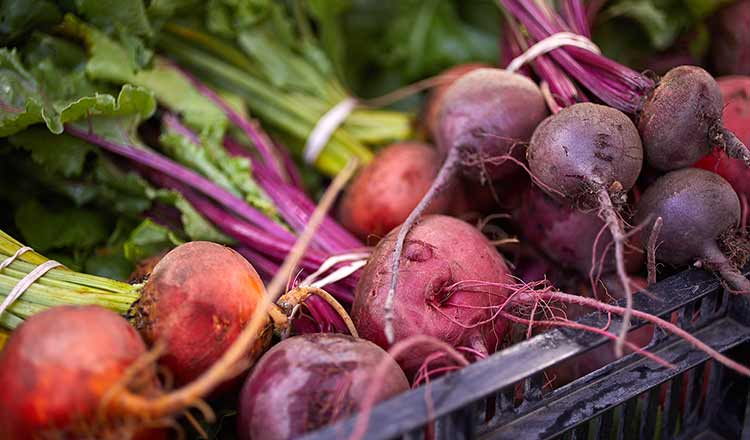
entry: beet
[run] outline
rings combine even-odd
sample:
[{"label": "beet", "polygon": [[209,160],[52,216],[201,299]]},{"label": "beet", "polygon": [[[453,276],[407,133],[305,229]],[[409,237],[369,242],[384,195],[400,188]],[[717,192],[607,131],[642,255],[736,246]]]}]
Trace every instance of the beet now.
[{"label": "beet", "polygon": [[[730,130],[742,141],[746,143],[750,143],[750,77],[736,77],[719,78],[718,82],[724,101],[723,118],[726,128]],[[700,168],[715,172],[725,178],[740,196],[750,197],[750,170],[740,161],[730,159],[725,152],[718,150],[708,155],[695,165]]]},{"label": "beet", "polygon": [[551,195],[565,198],[583,207],[598,206],[598,194],[602,191],[615,191],[620,196],[631,188],[639,175],[642,166],[643,152],[640,138],[635,127],[625,114],[612,108],[592,103],[580,103],[566,108],[543,121],[534,133],[527,151],[527,157],[532,175],[542,183]]},{"label": "beet", "polygon": [[[135,424],[127,424],[125,415],[109,413],[107,418],[100,419],[98,411],[108,390],[120,382],[129,366],[146,353],[145,344],[125,319],[113,312],[97,306],[59,306],[37,314],[27,319],[12,335],[0,356],[0,437],[6,440],[38,438],[102,438],[105,432],[113,438],[126,438],[134,433]],[[154,370],[146,367],[142,383],[156,387]]]},{"label": "beet", "polygon": [[486,162],[490,159],[499,159],[512,153],[519,157],[523,154],[522,143],[528,140],[536,127],[548,113],[542,93],[536,85],[526,77],[500,69],[480,68],[462,76],[446,91],[440,113],[438,135],[436,141],[438,148],[445,156],[456,155],[465,176],[475,180],[499,180],[519,171],[519,166],[507,161],[500,165]]},{"label": "beet", "polygon": [[447,91],[454,82],[464,75],[480,68],[490,68],[491,66],[481,63],[467,63],[454,66],[444,71],[438,77],[439,84],[432,89],[423,111],[424,124],[430,136],[434,139],[438,138],[439,122],[439,117],[442,106],[443,100]]},{"label": "beet", "polygon": [[[230,248],[214,243],[197,241],[184,244],[174,249],[161,259],[155,267],[142,291],[142,296],[133,306],[134,323],[147,343],[164,342],[165,346],[160,362],[169,369],[177,384],[184,384],[196,378],[213,364],[233,342],[253,313],[265,292],[261,279],[245,258]],[[247,357],[254,360],[264,351],[270,341],[271,331],[265,331],[257,339]]]},{"label": "beet", "polygon": [[750,75],[750,0],[739,0],[725,7],[718,12],[712,23],[711,44],[710,52],[713,66],[718,75]]},{"label": "beet", "polygon": [[692,66],[681,66],[671,70],[664,76],[643,105],[638,120],[638,127],[648,163],[658,170],[667,171],[691,166],[711,151],[714,146],[726,151],[730,157],[742,159],[747,163],[750,159],[747,149],[735,135],[724,127],[722,119],[723,102],[719,86],[711,75],[700,67]]},{"label": "beet", "polygon": [[445,155],[445,160],[431,187],[401,226],[393,251],[390,286],[385,304],[387,317],[386,334],[388,341],[393,342],[395,337],[391,326],[393,298],[396,292],[400,261],[406,236],[434,198],[447,188],[460,171],[465,176],[479,181],[496,180],[509,176],[520,169],[511,156],[522,155],[521,144],[526,141],[536,126],[548,112],[540,89],[528,78],[499,69],[480,68],[463,75],[448,89],[443,100],[439,121],[438,149]]},{"label": "beet", "polygon": [[[393,144],[379,152],[371,162],[358,173],[343,195],[338,211],[338,217],[342,225],[361,239],[365,240],[371,237],[380,238],[402,223],[416,206],[427,191],[435,178],[441,165],[439,154],[429,145],[417,142],[402,142]],[[448,190],[435,198],[427,209],[426,213],[442,213],[449,209],[455,194],[459,190],[455,184],[453,190]]]},{"label": "beet", "polygon": [[[656,250],[656,259],[665,263],[678,266],[689,264],[701,259],[705,266],[717,270],[733,289],[741,291],[750,291],[750,281],[741,275],[720,249],[718,240],[727,240],[737,226],[740,218],[740,203],[737,195],[727,181],[715,174],[701,169],[689,168],[670,172],[659,179],[646,190],[639,203],[634,221],[638,224],[647,222],[644,231],[650,231],[657,217],[662,217],[663,225],[658,238],[659,245]],[[644,243],[648,234],[642,234]],[[739,255],[740,259],[744,259],[744,255]]]},{"label": "beet", "polygon": [[277,344],[260,359],[245,383],[240,396],[238,430],[240,440],[277,440],[297,438],[303,434],[353,414],[361,408],[363,397],[369,390],[376,369],[381,362],[388,362],[384,380],[378,383],[376,403],[408,390],[409,385],[404,374],[386,352],[376,345],[368,341],[341,334],[307,334],[286,339]]},{"label": "beet", "polygon": [[[508,292],[500,288],[485,288],[477,290],[454,285],[460,281],[471,281],[501,283],[511,283],[509,270],[503,258],[475,227],[458,219],[440,215],[430,215],[421,219],[411,231],[405,244],[402,264],[403,270],[398,280],[398,295],[394,296],[393,323],[395,342],[417,335],[428,335],[441,340],[454,347],[469,347],[483,354],[494,353],[508,326],[502,319],[477,325],[481,321],[488,320],[492,314],[490,307],[502,304]],[[351,316],[361,336],[385,348],[390,347],[386,335],[386,312],[385,305],[388,295],[396,229],[378,244],[364,269],[356,290]],[[398,361],[411,378],[430,352],[416,348]]]},{"label": "beet", "polygon": [[[594,212],[583,212],[572,208],[553,199],[537,188],[531,186],[524,194],[517,218],[521,234],[526,241],[540,250],[547,256],[563,267],[576,270],[581,276],[588,277],[592,267],[592,255],[596,238],[606,225]],[[604,251],[609,246],[602,269],[603,273],[611,272],[616,269],[613,255],[612,236],[608,229],[601,233],[596,249],[597,267]],[[626,270],[630,272],[637,271],[643,264],[643,253],[626,249]]]},{"label": "beet", "polygon": [[634,185],[641,171],[643,159],[643,151],[636,127],[625,114],[613,108],[591,103],[579,103],[563,109],[540,124],[533,135],[526,153],[532,176],[537,184],[549,194],[578,208],[595,208],[610,230],[614,247],[614,258],[616,270],[626,291],[628,313],[624,316],[617,347],[618,354],[622,354],[622,347],[632,311],[632,298],[625,260],[625,245],[626,237],[622,220],[618,213],[618,204],[626,200],[627,193]]}]

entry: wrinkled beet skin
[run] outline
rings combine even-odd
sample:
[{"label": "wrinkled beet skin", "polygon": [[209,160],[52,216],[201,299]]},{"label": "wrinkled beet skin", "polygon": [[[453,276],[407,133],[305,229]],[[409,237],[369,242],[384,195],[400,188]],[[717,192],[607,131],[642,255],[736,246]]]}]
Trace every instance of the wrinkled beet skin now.
[{"label": "wrinkled beet skin", "polygon": [[529,78],[500,69],[480,68],[462,76],[445,93],[440,111],[437,146],[444,156],[453,148],[459,148],[461,152],[462,168],[465,176],[477,180],[499,180],[519,171],[520,167],[509,161],[501,165],[486,164],[486,159],[500,158],[511,153],[517,158],[523,157],[523,142],[527,142],[535,128],[548,113],[542,93]]},{"label": "wrinkled beet skin", "polygon": [[639,117],[638,126],[647,160],[651,166],[662,171],[667,171],[691,166],[711,151],[709,131],[714,125],[721,122],[723,103],[718,85],[708,72],[696,66],[680,66],[669,71],[661,80],[656,88],[645,102]]},{"label": "wrinkled beet skin", "polygon": [[[721,90],[724,103],[723,120],[726,128],[733,132],[743,143],[750,146],[750,77],[742,77],[737,76],[720,78],[717,81]],[[750,197],[750,171],[742,161],[729,158],[724,151],[714,151],[697,163],[696,167],[715,172],[723,177],[730,183],[737,193]]]},{"label": "wrinkled beet skin", "polygon": [[[592,264],[592,254],[594,241],[605,224],[594,212],[582,212],[557,202],[535,187],[531,187],[525,194],[521,207],[517,216],[522,236],[551,259],[564,267],[578,271],[580,275],[588,277]],[[643,263],[643,253],[626,250],[626,267],[628,271],[636,271]],[[597,264],[606,247],[612,243],[612,236],[608,229],[602,233],[597,246]],[[613,246],[609,247],[608,256],[604,259],[603,273],[615,271]]]},{"label": "wrinkled beet skin", "polygon": [[[143,290],[141,299],[135,304],[135,324],[148,344],[152,344],[159,340],[165,341],[165,351],[159,361],[169,369],[178,385],[192,381],[213,364],[233,342],[253,313],[265,290],[261,280],[251,265],[239,254],[230,248],[213,243],[197,241],[184,244],[171,251],[156,265]],[[270,331],[264,331],[249,352],[248,357],[253,360],[262,353],[270,341]]]},{"label": "wrinkled beet skin", "polygon": [[439,121],[439,116],[445,94],[452,84],[462,76],[470,72],[480,68],[488,68],[492,66],[481,63],[467,63],[451,67],[439,75],[440,84],[434,87],[430,92],[429,97],[424,107],[423,118],[424,124],[429,136],[433,139],[437,139],[438,135]]},{"label": "wrinkled beet skin", "polygon": [[722,9],[717,15],[713,23],[711,39],[712,45],[711,50],[712,62],[717,75],[750,75],[750,0],[740,0]]},{"label": "wrinkled beet skin", "polygon": [[108,428],[95,425],[97,413],[105,393],[121,379],[124,371],[146,351],[145,344],[125,319],[115,313],[97,306],[59,306],[32,316],[15,331],[0,354],[0,438],[5,440],[28,439],[53,432],[67,438],[83,438],[87,433],[98,437],[96,429]]},{"label": "wrinkled beet skin", "polygon": [[[641,171],[643,159],[643,149],[635,126],[625,114],[613,108],[591,103],[581,103],[565,108],[555,115],[549,117],[540,124],[532,137],[527,153],[531,173],[543,183],[564,194],[566,198],[594,206],[598,206],[596,195],[589,191],[599,188],[608,189],[615,182],[619,182],[626,191],[632,187]],[[554,197],[560,198],[558,194],[550,193]]]},{"label": "wrinkled beet skin", "polygon": [[245,383],[240,396],[238,430],[240,440],[282,440],[291,439],[357,412],[372,382],[377,366],[384,358],[388,358],[388,368],[383,381],[378,384],[376,401],[382,401],[408,390],[409,385],[402,371],[386,352],[376,345],[368,341],[341,334],[307,334],[283,340],[262,357]]},{"label": "wrinkled beet skin", "polygon": [[[495,352],[507,328],[505,320],[498,319],[494,322],[467,329],[451,321],[436,310],[432,305],[438,305],[442,313],[461,323],[472,324],[488,319],[492,311],[453,306],[446,303],[463,304],[482,307],[497,306],[504,302],[507,291],[501,288],[482,288],[485,293],[459,289],[448,298],[446,287],[460,281],[473,280],[501,283],[512,283],[507,266],[503,258],[475,227],[458,219],[439,215],[430,215],[422,218],[410,232],[406,240],[394,302],[394,328],[396,342],[415,335],[429,335],[442,340],[455,347],[466,346],[484,353]],[[397,228],[378,244],[365,267],[356,289],[351,315],[361,337],[372,341],[384,348],[389,347],[384,332],[384,306],[390,282],[391,264]],[[421,350],[417,348],[398,361],[409,377],[413,376],[431,349]]]},{"label": "wrinkled beet skin", "polygon": [[[438,152],[430,146],[419,142],[401,142],[392,145],[379,152],[369,164],[359,172],[344,194],[338,209],[338,217],[343,226],[363,240],[373,239],[375,242],[404,221],[419,202],[431,185],[441,165]],[[427,213],[442,213],[449,209],[458,190],[457,185],[453,185],[437,197],[428,208]]]},{"label": "wrinkled beet skin", "polygon": [[[649,223],[644,227],[643,231],[651,231],[654,220],[661,215],[663,224],[659,237],[659,244],[656,254],[657,259],[668,264],[681,265],[692,263],[695,259],[703,257],[706,244],[715,242],[722,233],[738,225],[740,214],[740,205],[738,197],[726,180],[716,174],[700,169],[688,168],[668,173],[659,179],[647,189],[640,200],[634,220],[634,224],[642,224],[648,219]],[[648,234],[640,234],[644,243],[648,238]]]}]

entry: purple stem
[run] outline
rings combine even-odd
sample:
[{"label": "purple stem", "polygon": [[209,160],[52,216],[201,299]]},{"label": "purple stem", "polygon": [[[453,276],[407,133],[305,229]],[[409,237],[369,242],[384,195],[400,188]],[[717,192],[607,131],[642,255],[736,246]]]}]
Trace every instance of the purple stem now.
[{"label": "purple stem", "polygon": [[180,135],[188,138],[194,145],[200,146],[201,142],[199,136],[182,124],[179,120],[179,118],[171,113],[165,113],[162,117],[162,121],[165,126],[170,130]]},{"label": "purple stem", "polygon": [[121,145],[71,124],[65,124],[65,131],[74,136],[96,145],[112,153],[129,159],[137,163],[158,171],[186,185],[199,191],[263,230],[267,236],[288,241],[295,239],[294,235],[287,231],[239,198],[197,173],[157,153],[131,145]]},{"label": "purple stem", "polygon": [[172,65],[185,76],[201,94],[205,96],[221,109],[232,123],[239,127],[253,143],[259,152],[264,162],[273,169],[282,180],[289,181],[288,177],[285,172],[283,164],[280,163],[279,158],[273,153],[274,146],[267,136],[262,135],[254,124],[232,108],[230,105],[211,89],[200,81],[193,75],[176,64]]},{"label": "purple stem", "polygon": [[[247,158],[252,161],[255,180],[272,199],[284,219],[298,234],[302,232],[316,206],[302,190],[290,184],[281,181],[262,163],[235,141],[227,137],[224,142],[225,148],[229,154]],[[365,246],[329,216],[325,216],[318,233],[325,243],[325,249],[330,252],[340,253],[354,249],[361,249]]]},{"label": "purple stem", "polygon": [[[639,110],[644,97],[655,85],[652,80],[636,72],[605,57],[581,48],[566,46],[551,51],[550,55],[562,68],[605,103],[622,111],[633,114]],[[557,32],[566,30],[567,26],[561,26],[562,20],[554,11],[540,7],[532,0],[498,0],[524,27],[537,42]]]},{"label": "purple stem", "polygon": [[306,299],[304,304],[316,322],[320,325],[323,332],[332,333],[337,333],[350,334],[345,324],[342,319],[331,306],[319,297],[313,295]]}]

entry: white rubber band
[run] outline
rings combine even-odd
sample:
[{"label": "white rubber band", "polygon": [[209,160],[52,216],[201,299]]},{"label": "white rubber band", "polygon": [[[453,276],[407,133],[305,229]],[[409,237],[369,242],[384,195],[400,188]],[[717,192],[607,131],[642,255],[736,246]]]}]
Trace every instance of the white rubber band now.
[{"label": "white rubber band", "polygon": [[[333,256],[326,259],[315,272],[306,277],[299,285],[320,288],[344,279],[358,270],[365,265],[370,255],[370,252],[352,252]],[[341,267],[324,277],[319,279],[321,275],[331,269],[337,264],[349,261],[353,263]]]},{"label": "white rubber band", "polygon": [[22,246],[24,247],[19,248],[13,255],[7,258],[1,263],[0,264],[0,272],[11,264],[20,256],[24,253],[28,251],[32,251],[33,249],[27,246]]},{"label": "white rubber band", "polygon": [[305,162],[309,164],[314,164],[323,149],[327,144],[335,130],[342,124],[355,108],[358,102],[356,98],[350,97],[343,100],[337,104],[321,117],[307,139],[303,155]]},{"label": "white rubber band", "polygon": [[[50,270],[56,267],[62,266],[62,264],[54,260],[48,260],[38,266],[21,279],[13,288],[8,295],[0,305],[0,315],[17,299],[35,282]],[[0,263],[0,271],[8,266],[17,258],[24,253],[31,250],[31,248],[25,246],[21,248],[12,256]]]},{"label": "white rubber band", "polygon": [[327,276],[319,280],[312,283],[309,287],[321,288],[339,281],[349,276],[366,265],[367,261],[367,259],[355,261],[334,271]]},{"label": "white rubber band", "polygon": [[581,35],[569,32],[560,32],[552,35],[538,42],[530,47],[522,54],[511,61],[506,68],[507,71],[515,72],[524,65],[536,58],[562,46],[573,46],[585,49],[598,54],[601,54],[599,47],[587,38]]}]

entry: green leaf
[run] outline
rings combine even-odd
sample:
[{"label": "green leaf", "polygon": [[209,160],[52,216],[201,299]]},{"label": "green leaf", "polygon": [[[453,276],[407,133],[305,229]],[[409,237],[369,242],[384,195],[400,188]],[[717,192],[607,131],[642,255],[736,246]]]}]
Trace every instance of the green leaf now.
[{"label": "green leaf", "polygon": [[228,125],[228,121],[222,110],[215,105],[207,98],[198,92],[182,73],[177,70],[162,59],[157,59],[153,67],[147,70],[142,70],[133,78],[132,82],[153,92],[159,102],[173,112],[180,115],[188,126],[200,134],[216,140],[221,140]]},{"label": "green leaf", "polygon": [[25,242],[39,252],[45,252],[50,249],[69,248],[85,249],[101,243],[105,242],[109,234],[111,225],[103,212],[81,208],[67,208],[57,211],[48,210],[37,201],[32,199],[20,207],[16,212],[15,218],[16,224],[23,236]]},{"label": "green leaf", "polygon": [[79,15],[98,28],[112,32],[120,28],[134,35],[141,36],[151,36],[152,30],[146,12],[143,0],[75,0],[76,9]]},{"label": "green leaf", "polygon": [[127,259],[120,253],[100,255],[95,254],[87,258],[84,263],[83,272],[112,279],[123,281],[127,280],[133,269],[133,263]]},{"label": "green leaf", "polygon": [[78,177],[83,173],[84,167],[88,154],[94,151],[94,147],[82,140],[65,134],[59,136],[55,136],[45,129],[40,127],[32,127],[8,138],[11,144],[29,151],[33,160],[51,173],[60,174],[64,177]]},{"label": "green leaf", "polygon": [[35,123],[44,122],[52,133],[58,134],[63,132],[63,124],[91,116],[102,115],[115,116],[136,114],[143,118],[149,117],[155,110],[156,104],[152,95],[144,89],[126,85],[121,90],[117,98],[105,93],[92,92],[92,87],[79,72],[72,72],[66,76],[58,74],[59,70],[49,64],[41,63],[31,72],[22,65],[17,52],[2,48],[0,52],[0,106],[4,111],[0,113],[0,136],[9,136]]},{"label": "green leaf", "polygon": [[0,45],[5,46],[32,31],[39,30],[48,27],[57,23],[61,20],[62,14],[55,2],[48,0],[5,0],[0,3]]},{"label": "green leaf", "polygon": [[146,219],[133,230],[123,245],[124,256],[131,262],[137,262],[170,248],[183,243],[171,230],[148,219]]},{"label": "green leaf", "polygon": [[232,244],[233,240],[220,232],[209,222],[204,218],[181,196],[177,196],[174,202],[175,207],[179,209],[181,213],[181,220],[186,234],[193,240],[204,240],[227,244]]}]

